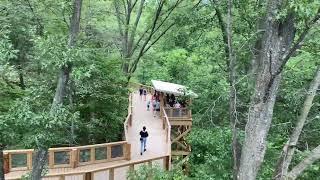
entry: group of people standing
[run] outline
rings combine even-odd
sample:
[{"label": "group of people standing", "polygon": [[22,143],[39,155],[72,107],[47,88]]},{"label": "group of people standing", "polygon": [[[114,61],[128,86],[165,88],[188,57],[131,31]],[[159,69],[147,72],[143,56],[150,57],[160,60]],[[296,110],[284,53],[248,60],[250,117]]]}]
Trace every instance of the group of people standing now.
[{"label": "group of people standing", "polygon": [[[147,105],[147,111],[148,111],[152,110],[154,117],[160,112],[160,96],[159,92],[155,91],[151,98],[148,100]],[[146,101],[147,97],[147,90],[145,88],[141,87],[139,88],[140,98],[141,100],[144,95],[144,101]]]},{"label": "group of people standing", "polygon": [[166,104],[171,107],[177,108],[181,108],[185,107],[185,103],[186,105],[185,101],[181,101],[177,100],[175,96],[174,95],[174,94],[169,95],[168,93],[166,96]]}]

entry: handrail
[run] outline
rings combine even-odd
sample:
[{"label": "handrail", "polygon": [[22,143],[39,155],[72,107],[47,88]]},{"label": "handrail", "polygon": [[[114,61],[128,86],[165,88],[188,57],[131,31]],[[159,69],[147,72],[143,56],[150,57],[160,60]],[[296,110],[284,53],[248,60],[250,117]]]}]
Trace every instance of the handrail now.
[{"label": "handrail", "polygon": [[164,110],[167,114],[169,119],[179,118],[180,120],[180,118],[185,119],[183,118],[190,119],[191,121],[192,117],[192,114],[190,109],[184,108],[180,108],[168,107],[164,107]]},{"label": "handrail", "polygon": [[111,169],[121,168],[127,166],[129,166],[137,164],[141,164],[143,163],[157,160],[169,157],[171,155],[164,155],[160,156],[148,159],[143,159],[121,163],[113,165],[107,166],[109,167],[104,167],[96,169],[91,171],[87,171],[85,170],[81,172],[73,172],[59,173],[59,175],[50,175],[44,176],[47,178],[60,176],[73,175],[83,174],[87,173],[91,173],[103,171]]},{"label": "handrail", "polygon": [[[119,168],[122,168],[128,166],[130,170],[133,170],[135,165],[140,164],[147,163],[150,165],[151,165],[153,161],[160,160],[162,159],[164,162],[164,168],[168,170],[170,167],[169,168],[170,155],[168,154],[166,155],[164,155],[152,158],[146,159],[141,159],[139,160],[122,162],[118,164],[111,165],[107,167],[103,167],[92,170],[86,170],[84,169],[80,171],[74,172],[61,172],[44,176],[44,178],[55,178],[66,179],[66,176],[76,176],[80,175],[85,176],[88,174],[90,177],[94,176],[94,173],[97,173],[105,171],[111,171],[114,173],[115,170]],[[8,178],[8,180],[20,180],[20,178]],[[109,177],[112,176],[113,176],[114,179],[114,174],[109,173]]]},{"label": "handrail", "polygon": [[132,102],[132,95],[130,92],[128,100],[129,101],[128,106],[128,114],[124,123],[125,139],[127,142],[128,138],[128,130],[129,126],[132,126],[132,113],[133,109]]},{"label": "handrail", "polygon": [[[166,136],[166,141],[169,142],[171,141],[171,136],[170,138],[171,132],[171,125],[168,117],[164,109],[165,108],[161,108],[163,115],[163,129],[165,129],[167,131]],[[170,145],[171,147],[171,143],[169,143]],[[170,147],[169,149],[171,149]]]}]

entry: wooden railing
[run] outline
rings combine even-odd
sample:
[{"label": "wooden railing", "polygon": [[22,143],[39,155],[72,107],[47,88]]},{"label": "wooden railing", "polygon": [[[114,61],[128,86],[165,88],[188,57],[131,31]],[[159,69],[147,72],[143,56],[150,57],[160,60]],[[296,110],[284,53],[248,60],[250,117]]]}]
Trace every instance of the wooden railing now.
[{"label": "wooden railing", "polygon": [[[171,127],[168,116],[167,116],[166,112],[162,107],[161,110],[163,115],[162,120],[163,128],[166,132],[166,139],[167,143],[171,145],[171,143],[169,143],[171,140],[171,136],[170,138],[171,132]],[[169,149],[171,149],[170,147]]]},{"label": "wooden railing", "polygon": [[[59,173],[59,175],[49,175],[43,178],[45,180],[57,179],[61,180],[70,179],[92,180],[107,179],[111,180],[120,179],[126,179],[127,173],[129,171],[135,170],[138,166],[143,164],[151,166],[154,166],[157,160],[162,160],[163,162],[163,169],[168,170],[169,170],[170,166],[170,155],[164,155],[166,156],[161,156],[145,160],[140,160],[129,162],[120,163],[118,164],[100,168],[90,171],[86,171],[84,170],[79,172]],[[117,172],[121,170],[123,171],[124,167],[126,170],[122,173],[117,173],[117,178],[115,172]]]},{"label": "wooden railing", "polygon": [[[48,154],[48,167],[51,168],[75,168],[80,166],[98,163],[121,160],[131,160],[131,146],[128,142],[128,128],[132,126],[132,113],[133,109],[132,102],[132,96],[130,93],[129,97],[128,110],[128,114],[124,123],[124,128],[125,134],[124,141],[109,143],[90,145],[84,146],[72,147],[50,148]],[[14,172],[12,171],[31,170],[32,168],[32,163],[34,151],[33,149],[27,149],[23,150],[8,150],[4,151],[4,165],[5,173]]]},{"label": "wooden railing", "polygon": [[[161,166],[158,160],[162,161],[163,166],[162,167],[163,169],[168,170],[170,169],[170,155],[163,155],[165,156],[161,156],[152,158],[145,160],[128,161],[119,163],[105,167],[97,168],[93,170],[89,170],[83,169],[79,171],[69,172],[59,172],[59,174],[53,174],[47,175],[41,179],[46,180],[64,180],[68,179],[81,180],[94,180],[107,179],[111,180],[122,179],[126,179],[127,173],[129,171],[136,170],[139,166],[143,164],[146,165],[153,166],[157,163],[159,163],[161,169]],[[11,178],[7,180],[17,180],[21,178],[19,178]],[[122,171],[122,173],[119,172]]]},{"label": "wooden railing", "polygon": [[128,114],[124,123],[124,129],[125,139],[127,142],[128,138],[128,128],[132,126],[132,114],[133,110],[132,99],[132,94],[130,94],[129,97],[128,102],[129,100],[128,110]]},{"label": "wooden railing", "polygon": [[192,119],[192,115],[191,110],[190,110],[186,108],[177,108],[165,107],[164,109],[167,115],[170,120],[173,119],[177,118],[178,119]]},{"label": "wooden railing", "polygon": [[[130,160],[130,150],[131,148],[127,141],[119,141],[121,142],[108,143],[91,145],[74,147],[50,148],[48,156],[48,167],[52,169],[53,168],[60,168],[64,167],[69,168],[74,168],[85,165],[106,162],[120,160]],[[28,149],[26,150],[8,150],[3,153],[8,157],[8,172],[18,171],[23,170],[32,170],[32,161],[34,150],[32,149]]]}]

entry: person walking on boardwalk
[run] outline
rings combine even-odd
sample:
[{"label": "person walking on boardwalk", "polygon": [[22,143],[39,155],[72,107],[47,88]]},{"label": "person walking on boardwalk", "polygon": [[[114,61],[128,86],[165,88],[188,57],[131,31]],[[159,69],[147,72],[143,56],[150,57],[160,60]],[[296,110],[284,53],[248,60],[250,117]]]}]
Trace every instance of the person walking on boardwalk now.
[{"label": "person walking on boardwalk", "polygon": [[147,91],[145,88],[143,89],[144,101],[146,101]]},{"label": "person walking on boardwalk", "polygon": [[140,96],[141,101],[142,100],[143,90],[142,86],[140,86],[139,90]]},{"label": "person walking on boardwalk", "polygon": [[140,153],[142,156],[143,152],[147,151],[146,150],[146,145],[148,134],[147,130],[146,132],[146,128],[144,125],[142,131],[140,131],[140,135],[141,149]]},{"label": "person walking on boardwalk", "polygon": [[158,100],[156,100],[155,109],[156,110],[154,116],[154,118],[156,114],[160,115],[160,101]]}]

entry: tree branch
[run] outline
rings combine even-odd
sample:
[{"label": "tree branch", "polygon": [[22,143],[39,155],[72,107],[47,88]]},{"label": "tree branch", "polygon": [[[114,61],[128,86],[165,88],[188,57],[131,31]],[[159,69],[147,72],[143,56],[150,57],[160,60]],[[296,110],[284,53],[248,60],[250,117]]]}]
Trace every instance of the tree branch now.
[{"label": "tree branch", "polygon": [[148,44],[154,33],[155,28],[161,12],[164,4],[164,2],[165,1],[161,0],[157,9],[155,13],[155,15],[152,25],[151,31],[147,39],[144,43],[141,49],[140,50],[140,51],[137,58],[133,61],[132,65],[129,70],[129,73],[133,73],[133,72],[136,68],[136,66],[138,62],[143,54],[143,52],[147,44]]},{"label": "tree branch", "polygon": [[316,15],[314,17],[306,26],[304,30],[300,35],[298,39],[293,45],[287,52],[283,57],[281,61],[282,62],[278,69],[276,71],[271,77],[267,87],[266,90],[264,97],[265,100],[268,99],[269,94],[269,90],[272,85],[274,81],[283,70],[285,66],[289,59],[293,56],[295,52],[301,48],[304,42],[305,38],[309,33],[312,28],[317,22],[320,18],[320,8],[319,8]]},{"label": "tree branch", "polygon": [[319,65],[316,72],[313,80],[311,83],[302,108],[301,108],[299,117],[298,118],[296,125],[288,141],[284,146],[281,155],[277,164],[277,168],[275,172],[275,178],[278,179],[283,179],[283,178],[287,173],[290,164],[296,148],[294,147],[296,146],[303,128],[305,124],[310,110],[313,104],[312,104],[318,88],[320,84],[320,67]]},{"label": "tree branch", "polygon": [[[129,40],[128,45],[128,54],[133,54],[132,50],[132,46],[134,41],[135,36],[138,24],[140,20],[143,9],[143,8],[145,1],[146,0],[141,0],[140,4],[136,18],[135,22],[134,23],[133,27],[131,31]],[[138,1],[136,0],[134,4]]]},{"label": "tree branch", "polygon": [[295,179],[305,170],[312,164],[316,161],[320,159],[320,145],[318,146],[312,150],[310,154],[302,161],[296,166],[288,173],[287,178],[289,180],[293,180]]},{"label": "tree branch", "polygon": [[175,23],[171,23],[157,38],[156,37],[154,41],[150,43],[151,44],[144,49],[146,50],[144,50],[142,55],[146,53],[151,47],[152,46],[164,35],[165,35],[168,30],[175,25]]},{"label": "tree branch", "polygon": [[292,56],[295,52],[301,48],[304,42],[305,38],[308,34],[309,33],[311,28],[315,25],[320,18],[320,8],[319,8],[317,13],[313,19],[307,24],[304,30],[299,37],[296,43],[295,42],[291,49],[288,50],[286,54],[282,59],[282,63],[278,70],[275,72],[274,76],[275,76],[279,75],[282,71],[284,67],[288,61]]},{"label": "tree branch", "polygon": [[[175,4],[170,8],[169,9],[166,13],[163,14],[166,14],[167,13],[166,17],[165,17],[155,29],[153,34],[155,34],[163,25],[169,17],[173,11],[183,0],[177,0]],[[149,30],[153,27],[151,26],[149,27],[148,27],[140,37],[137,42],[136,44],[135,42],[134,48],[132,49],[131,56],[139,46],[140,43]]]}]

